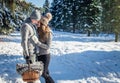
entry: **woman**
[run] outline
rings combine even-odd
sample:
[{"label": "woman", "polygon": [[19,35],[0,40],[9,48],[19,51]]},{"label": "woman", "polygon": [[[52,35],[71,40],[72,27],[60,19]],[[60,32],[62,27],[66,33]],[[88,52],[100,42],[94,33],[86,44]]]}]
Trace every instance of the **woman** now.
[{"label": "woman", "polygon": [[40,50],[39,51],[39,55],[37,57],[37,61],[42,61],[44,64],[44,70],[42,75],[45,79],[45,82],[48,83],[54,83],[54,82],[49,73],[48,66],[49,66],[50,58],[50,49],[52,38],[51,30],[49,26],[48,25],[49,21],[53,18],[52,17],[51,13],[47,13],[44,17],[41,18],[39,28],[38,26],[38,31],[37,29],[39,36],[38,34],[39,38],[39,41],[41,42],[37,42],[37,46],[38,45]]}]

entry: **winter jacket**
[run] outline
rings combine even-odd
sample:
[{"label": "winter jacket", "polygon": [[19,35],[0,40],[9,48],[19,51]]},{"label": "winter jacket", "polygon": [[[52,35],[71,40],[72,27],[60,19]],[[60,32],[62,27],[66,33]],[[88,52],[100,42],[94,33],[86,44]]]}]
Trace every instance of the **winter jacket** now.
[{"label": "winter jacket", "polygon": [[21,40],[22,38],[21,44],[23,48],[23,54],[26,56],[33,56],[35,53],[36,49],[36,45],[35,44],[31,39],[31,37],[35,35],[35,30],[36,26],[32,26],[34,25],[32,24],[30,18],[27,18],[25,21],[25,23],[23,23],[21,29],[20,28],[21,34],[21,38],[22,36]]},{"label": "winter jacket", "polygon": [[31,38],[34,34],[35,36],[35,33],[32,27],[27,23],[23,23],[22,27],[21,28],[21,35],[22,39],[21,44],[23,48],[23,54],[26,56],[31,56],[35,54],[35,52],[36,48],[35,50],[36,45],[33,41],[32,39],[31,41]]},{"label": "winter jacket", "polygon": [[41,44],[40,45],[38,41],[37,45],[39,46],[39,55],[41,55],[50,54],[50,50],[52,39],[52,34],[50,32],[48,38],[46,41],[43,41],[45,42],[39,41],[43,43]]}]

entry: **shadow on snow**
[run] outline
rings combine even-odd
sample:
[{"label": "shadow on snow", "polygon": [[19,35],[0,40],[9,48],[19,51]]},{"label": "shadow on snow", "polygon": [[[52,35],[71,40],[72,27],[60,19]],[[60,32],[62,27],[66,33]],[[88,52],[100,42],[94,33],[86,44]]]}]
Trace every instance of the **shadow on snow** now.
[{"label": "shadow on snow", "polygon": [[[120,63],[119,65],[120,59],[120,51],[112,51],[108,52],[102,51],[84,51],[86,52],[79,53],[75,53],[67,54],[59,56],[53,56],[51,60],[50,69],[52,77],[56,80],[79,80],[86,79],[90,77],[97,77],[97,78],[101,77],[105,77],[109,76],[110,73],[112,73],[116,75],[116,77],[120,77]],[[102,82],[105,80],[100,81]]]},{"label": "shadow on snow", "polygon": [[114,37],[111,37],[107,36],[109,37],[105,36],[93,37],[95,36],[91,37],[93,36],[89,37],[83,36],[72,34],[68,35],[62,34],[64,35],[59,34],[61,35],[53,35],[53,41],[72,41],[85,42],[109,42],[114,41]]},{"label": "shadow on snow", "polygon": [[[21,76],[17,74],[19,73],[16,72],[16,64],[19,63],[23,63],[24,61],[23,56],[15,55],[1,54],[0,55],[0,66],[1,68],[0,73],[0,77],[4,78],[6,80],[10,80],[15,81],[15,77],[16,78]],[[14,82],[13,81],[13,83],[14,83]]]},{"label": "shadow on snow", "polygon": [[[50,70],[50,74],[51,74],[53,78],[56,82],[60,80],[79,80],[86,79],[90,77],[95,77],[99,78],[100,77],[104,77],[109,78],[109,74],[111,73],[115,75],[116,79],[118,77],[120,77],[120,64],[118,64],[120,61],[120,51],[112,51],[108,52],[102,51],[84,51],[86,52],[79,53],[75,53],[67,54],[59,56],[53,56],[51,57]],[[12,80],[13,82],[14,83],[17,78],[20,78],[20,75],[17,74],[16,69],[16,64],[19,63],[23,63],[25,62],[23,58],[23,56],[13,55],[1,54],[0,57],[0,65],[1,69],[0,73],[0,77],[5,78],[7,80]],[[103,78],[102,80],[101,78],[101,82],[104,82]]]}]

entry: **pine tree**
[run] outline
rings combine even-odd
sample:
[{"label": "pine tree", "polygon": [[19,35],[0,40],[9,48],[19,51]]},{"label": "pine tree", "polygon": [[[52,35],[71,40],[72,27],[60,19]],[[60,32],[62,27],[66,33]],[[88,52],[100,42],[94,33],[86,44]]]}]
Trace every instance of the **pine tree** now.
[{"label": "pine tree", "polygon": [[[87,17],[89,22],[86,24],[89,24],[90,28],[89,26],[88,31],[90,31],[95,34],[98,35],[101,31],[101,23],[102,9],[100,0],[95,0],[91,1],[91,2],[88,7],[88,11],[87,14],[88,16]],[[90,34],[87,35],[90,36]]]},{"label": "pine tree", "polygon": [[99,29],[100,26],[98,26],[100,21],[99,17],[100,15],[100,8],[98,6],[100,1],[98,0],[99,1],[95,0],[94,1],[90,0],[56,0],[52,2],[54,3],[53,4],[51,9],[53,13],[52,14],[54,15],[54,19],[51,21],[54,21],[55,25],[54,23],[55,28],[63,29],[63,31],[67,31],[75,33],[78,32],[85,32],[85,30],[89,30],[89,31],[91,30],[95,32],[98,28]]},{"label": "pine tree", "polygon": [[52,7],[51,8],[51,12],[53,16],[51,23],[51,26],[54,27],[55,30],[61,29],[62,28],[61,23],[61,19],[62,15],[61,10],[62,9],[61,5],[62,1],[58,0],[53,0]]},{"label": "pine tree", "polygon": [[[22,23],[25,18],[29,12],[30,12],[34,9],[37,7],[35,7],[31,4],[27,3],[23,0],[24,1],[14,0],[0,0],[1,4],[0,2],[0,25],[1,23],[0,28],[0,34],[8,34],[17,29],[18,30],[19,30]],[[15,8],[14,5],[14,4],[16,4]]]},{"label": "pine tree", "polygon": [[120,27],[120,14],[119,16],[120,12],[120,1],[119,0],[115,0],[113,1],[112,2],[112,6],[110,12],[111,10],[111,20],[110,20],[112,27],[112,29],[115,34],[115,42],[118,42],[119,41]]},{"label": "pine tree", "polygon": [[113,31],[111,25],[111,18],[112,20],[111,16],[112,14],[111,13],[113,12],[110,11],[112,6],[112,1],[114,0],[101,0],[103,10],[102,13],[102,29],[104,33],[111,33]]},{"label": "pine tree", "polygon": [[102,0],[101,0],[103,9],[102,16],[102,22],[103,32],[108,33],[115,33],[115,41],[116,43],[119,39],[120,30],[119,26],[120,28],[120,23],[119,25],[120,21],[120,15],[119,17],[120,9],[120,5],[118,4],[120,4],[119,0],[104,0],[106,1]]},{"label": "pine tree", "polygon": [[70,23],[71,21],[71,17],[70,4],[71,6],[70,1],[66,0],[62,0],[61,3],[61,10],[60,8],[61,12],[60,10],[61,18],[61,23],[60,24],[64,32],[65,31],[69,31],[70,33],[71,29]]},{"label": "pine tree", "polygon": [[44,13],[46,13],[50,11],[49,8],[50,10],[49,4],[50,6],[49,0],[45,0],[45,2],[43,6],[44,9]]}]

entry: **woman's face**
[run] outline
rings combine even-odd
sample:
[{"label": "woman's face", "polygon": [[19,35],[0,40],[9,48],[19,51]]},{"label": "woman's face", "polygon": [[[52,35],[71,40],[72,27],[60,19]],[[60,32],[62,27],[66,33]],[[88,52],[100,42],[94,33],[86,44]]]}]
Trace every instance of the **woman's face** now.
[{"label": "woman's face", "polygon": [[38,21],[37,27],[40,27],[41,25],[40,21]]}]

